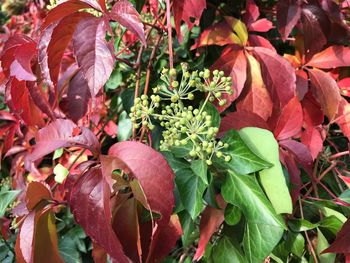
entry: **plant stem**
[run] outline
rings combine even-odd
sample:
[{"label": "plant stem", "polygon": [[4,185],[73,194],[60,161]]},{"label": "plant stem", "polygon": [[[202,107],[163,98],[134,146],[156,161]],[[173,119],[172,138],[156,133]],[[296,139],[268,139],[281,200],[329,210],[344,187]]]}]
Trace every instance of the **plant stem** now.
[{"label": "plant stem", "polygon": [[172,39],[172,33],[171,16],[171,9],[170,0],[166,0],[166,12],[167,24],[168,38],[168,42],[169,60],[169,66],[171,70],[173,67],[173,56]]}]

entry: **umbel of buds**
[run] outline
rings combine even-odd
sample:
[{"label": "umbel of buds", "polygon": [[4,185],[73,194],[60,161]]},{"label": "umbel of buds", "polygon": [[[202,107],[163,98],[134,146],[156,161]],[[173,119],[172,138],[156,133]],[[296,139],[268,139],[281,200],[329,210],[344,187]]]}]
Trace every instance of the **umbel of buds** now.
[{"label": "umbel of buds", "polygon": [[[190,159],[205,159],[208,165],[212,165],[212,158],[215,154],[218,158],[224,158],[225,161],[230,161],[230,156],[225,156],[221,150],[230,146],[216,139],[218,129],[212,121],[212,116],[205,109],[208,103],[216,101],[221,106],[228,102],[223,97],[224,93],[232,95],[231,78],[224,76],[224,72],[216,70],[211,73],[209,70],[189,72],[186,64],[182,64],[182,72],[179,72],[174,69],[163,69],[160,77],[163,83],[154,88],[152,96],[143,95],[139,98],[135,98],[134,105],[131,109],[130,117],[133,123],[135,128],[143,127],[152,130],[154,129],[154,121],[158,121],[164,129],[160,149],[164,151],[171,150],[175,147],[181,147],[189,150],[186,157]],[[206,94],[204,102],[196,106],[185,106],[187,101],[195,100],[195,94],[199,92]],[[177,80],[178,73],[181,73],[181,81]]]}]

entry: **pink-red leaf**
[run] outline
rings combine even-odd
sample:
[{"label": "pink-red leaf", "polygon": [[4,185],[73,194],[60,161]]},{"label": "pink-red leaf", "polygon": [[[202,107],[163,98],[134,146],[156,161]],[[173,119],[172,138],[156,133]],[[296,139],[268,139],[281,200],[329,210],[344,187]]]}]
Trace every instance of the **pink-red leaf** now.
[{"label": "pink-red leaf", "polygon": [[[77,25],[81,20],[85,18],[92,17],[92,15],[87,13],[82,12],[78,12],[70,15],[62,19],[53,30],[52,34],[51,39],[47,48],[47,66],[49,69],[51,81],[55,84],[57,84],[61,63],[64,53],[67,47],[71,41],[74,33],[76,29]],[[45,68],[42,70],[47,71],[47,69]]]},{"label": "pink-red leaf", "polygon": [[277,2],[277,14],[278,30],[282,37],[282,40],[285,41],[291,32],[292,30],[299,20],[301,16],[301,7],[298,1],[299,0],[281,0]]},{"label": "pink-red leaf", "polygon": [[[150,208],[154,212],[158,213],[162,216],[158,223],[168,224],[174,204],[174,197],[173,193],[174,185],[174,173],[164,158],[160,153],[148,146],[137,142],[128,141],[115,144],[109,149],[109,156],[114,158],[113,169],[122,169],[123,171],[139,181],[142,190],[146,198],[147,204],[146,208]],[[142,203],[143,203],[143,200],[138,200]]]},{"label": "pink-red leaf", "polygon": [[343,98],[342,98],[339,104],[338,113],[336,118],[336,122],[339,126],[345,136],[350,139],[350,104]]},{"label": "pink-red leaf", "polygon": [[301,131],[302,126],[303,122],[303,114],[301,105],[297,96],[296,96],[287,104],[283,107],[281,112],[278,118],[277,123],[274,129],[274,134],[277,140],[283,140],[298,135]]},{"label": "pink-red leaf", "polygon": [[71,210],[78,224],[82,226],[87,235],[88,235],[97,243],[104,248],[115,262],[128,263],[129,259],[124,254],[122,246],[111,225],[111,219],[112,217],[110,205],[110,190],[108,184],[105,180],[99,168],[90,168],[87,172],[80,177],[73,187],[69,202],[70,204]]},{"label": "pink-red leaf", "polygon": [[109,44],[106,41],[106,20],[95,17],[89,17],[81,20],[77,26],[76,32],[73,37],[73,43],[75,55],[79,66],[81,69],[85,78],[87,79],[92,97],[96,96],[99,91],[110,77],[114,67],[115,58]]},{"label": "pink-red leaf", "polygon": [[350,220],[348,219],[344,224],[340,230],[337,234],[335,241],[326,249],[321,253],[333,253],[346,254],[350,254],[350,234],[349,236],[350,228]]},{"label": "pink-red leaf", "polygon": [[273,101],[279,100],[282,106],[286,105],[295,95],[296,87],[296,78],[294,69],[288,61],[276,53],[267,48],[259,47],[255,47],[254,52],[257,56],[262,66],[262,75],[266,85],[269,90],[271,97]]},{"label": "pink-red leaf", "polygon": [[317,158],[318,154],[323,150],[323,140],[322,136],[320,132],[317,128],[313,127],[309,127],[311,128],[308,128],[302,133],[301,138],[301,142],[308,147],[310,152],[313,159],[313,160]]},{"label": "pink-red leaf", "polygon": [[182,41],[181,26],[181,21],[184,21],[188,26],[189,30],[191,30],[194,25],[198,25],[203,11],[206,7],[206,1],[204,0],[178,0],[173,2],[173,11],[174,15],[175,27],[180,42]]},{"label": "pink-red leaf", "polygon": [[269,93],[263,81],[259,62],[252,56],[246,53],[249,67],[248,71],[247,84],[247,90],[243,98],[241,98],[236,107],[240,110],[245,110],[256,114],[266,121],[270,117],[272,112],[273,104]]},{"label": "pink-red leaf", "polygon": [[320,70],[316,69],[308,69],[308,71],[310,78],[312,90],[316,96],[321,106],[323,111],[329,120],[333,120],[338,110],[338,108],[341,98],[340,94],[339,89],[335,80],[326,73]]},{"label": "pink-red leaf", "polygon": [[226,48],[222,53],[219,59],[212,65],[211,69],[218,69],[224,71],[227,76],[231,76],[232,82],[233,95],[229,95],[225,92],[223,99],[227,99],[227,103],[223,106],[217,105],[218,110],[221,112],[225,110],[226,108],[230,106],[231,102],[235,100],[241,93],[245,84],[246,80],[247,68],[247,60],[244,51],[235,47],[231,46]]},{"label": "pink-red leaf", "polygon": [[67,95],[67,116],[75,122],[84,117],[87,112],[89,103],[91,96],[87,82],[83,76],[82,72],[80,70],[71,80],[69,83]]},{"label": "pink-red leaf", "polygon": [[145,33],[144,30],[143,25],[138,12],[137,11],[129,1],[125,0],[121,0],[117,2],[116,2],[113,7],[111,12],[109,14],[112,19],[116,21],[129,30],[137,35],[144,45],[146,45]]},{"label": "pink-red leaf", "polygon": [[321,52],[318,53],[314,55],[311,59],[306,65],[318,68],[330,69],[340,67],[350,66],[350,51],[349,47],[339,46],[331,46]]},{"label": "pink-red leaf", "polygon": [[90,4],[95,1],[91,1],[69,0],[58,5],[49,12],[44,21],[41,28],[44,29],[51,24],[65,17],[78,11],[82,9],[90,8],[94,8],[95,7]]},{"label": "pink-red leaf", "polygon": [[193,259],[197,261],[202,257],[205,251],[206,246],[210,239],[213,234],[218,230],[219,226],[223,223],[224,219],[224,210],[226,206],[226,204],[222,198],[221,196],[216,199],[219,203],[221,209],[217,209],[209,206],[207,206],[202,214],[200,222],[200,237],[197,249]]},{"label": "pink-red leaf", "polygon": [[97,155],[99,152],[99,143],[95,135],[87,128],[83,127],[79,127],[69,120],[58,119],[47,126],[39,130],[35,138],[36,142],[34,149],[26,158],[26,162],[32,162],[60,148],[67,147],[75,146],[87,148]]},{"label": "pink-red leaf", "polygon": [[268,125],[265,120],[258,115],[252,112],[244,110],[240,110],[238,111],[232,112],[228,114],[221,120],[219,132],[221,134],[231,129],[239,130],[245,127],[256,127],[269,130],[270,129]]}]

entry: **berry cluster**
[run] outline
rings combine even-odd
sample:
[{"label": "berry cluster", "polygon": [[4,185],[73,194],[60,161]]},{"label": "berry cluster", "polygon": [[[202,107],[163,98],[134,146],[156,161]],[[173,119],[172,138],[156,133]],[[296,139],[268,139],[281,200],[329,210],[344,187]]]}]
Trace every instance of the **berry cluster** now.
[{"label": "berry cluster", "polygon": [[[163,139],[160,146],[161,150],[170,150],[174,147],[183,147],[190,150],[188,152],[188,157],[192,159],[201,159],[206,160],[207,164],[211,165],[214,154],[219,158],[223,158],[227,161],[230,161],[230,156],[225,156],[221,150],[228,147],[228,145],[216,140],[218,129],[212,121],[212,116],[205,109],[208,103],[217,100],[219,105],[223,106],[227,101],[221,97],[225,93],[232,94],[231,81],[231,77],[225,77],[222,71],[213,71],[212,78],[209,70],[189,72],[186,64],[182,64],[182,72],[181,82],[176,79],[178,72],[174,69],[163,69],[161,76],[162,84],[153,89],[154,94],[149,97],[145,95],[135,99],[134,105],[131,109],[130,117],[134,124],[134,128],[144,127],[151,130],[155,127],[152,121],[159,121],[161,126],[164,127],[163,135]],[[206,94],[205,102],[197,107],[193,106],[185,106],[185,100],[194,100],[195,92],[201,92]]]}]

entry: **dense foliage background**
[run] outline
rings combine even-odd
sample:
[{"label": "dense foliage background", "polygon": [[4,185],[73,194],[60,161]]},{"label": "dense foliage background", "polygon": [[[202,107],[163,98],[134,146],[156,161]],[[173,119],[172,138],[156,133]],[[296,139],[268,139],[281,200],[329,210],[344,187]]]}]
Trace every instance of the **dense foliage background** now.
[{"label": "dense foliage background", "polygon": [[0,27],[0,155],[1,159],[0,186],[0,262],[193,262],[350,262],[350,173],[349,169],[350,106],[348,97],[350,93],[349,2],[328,0],[237,1],[193,0],[154,0],[128,1],[82,0],[50,1],[3,0],[1,6]]}]

